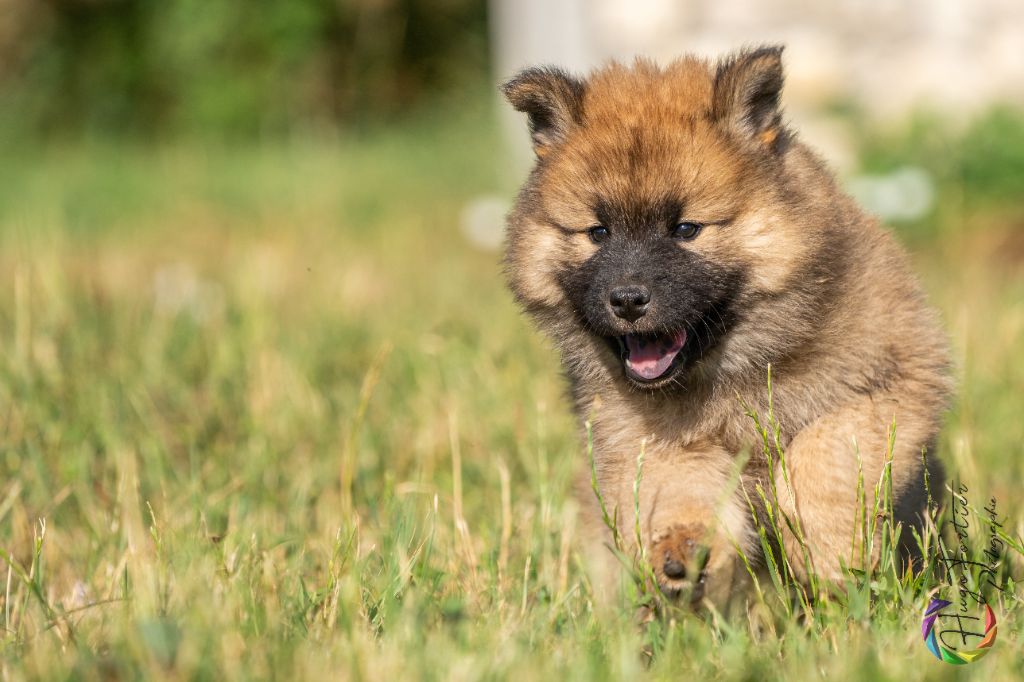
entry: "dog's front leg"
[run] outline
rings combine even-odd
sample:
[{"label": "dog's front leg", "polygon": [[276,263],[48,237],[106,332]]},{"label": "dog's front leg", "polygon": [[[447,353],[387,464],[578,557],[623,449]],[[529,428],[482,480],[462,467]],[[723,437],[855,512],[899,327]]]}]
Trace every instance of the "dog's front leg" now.
[{"label": "dog's front leg", "polygon": [[[737,581],[741,579],[736,546],[749,555],[755,542],[752,518],[740,491],[735,458],[717,445],[685,449],[673,443],[646,443],[642,465],[623,457],[616,464],[599,468],[598,485],[609,515],[617,519],[619,539],[626,557],[637,557],[639,542],[662,591],[671,596],[697,603],[706,598],[719,607],[726,603]],[[600,510],[596,500],[590,500],[589,505],[590,526],[599,525]],[[610,530],[605,529],[603,541],[610,543],[614,541]],[[638,527],[636,520],[636,509],[640,514]],[[604,565],[598,572],[608,571]]]}]

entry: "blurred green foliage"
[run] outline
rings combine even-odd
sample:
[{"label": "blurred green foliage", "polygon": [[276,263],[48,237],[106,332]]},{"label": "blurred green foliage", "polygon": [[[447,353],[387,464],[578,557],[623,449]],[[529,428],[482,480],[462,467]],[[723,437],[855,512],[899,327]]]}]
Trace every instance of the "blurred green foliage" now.
[{"label": "blurred green foliage", "polygon": [[283,133],[295,129],[356,125],[398,117],[430,93],[451,91],[486,74],[486,3],[481,0],[289,0],[285,2],[233,0],[8,0],[0,11],[0,96],[4,101],[0,125],[18,133],[126,133],[148,135],[179,132],[247,136]]},{"label": "blurred green foliage", "polygon": [[964,215],[988,211],[1020,228],[1024,224],[1024,111],[1008,106],[997,106],[960,128],[950,124],[949,118],[936,113],[918,112],[903,129],[887,134],[879,134],[877,130],[864,128],[860,132],[862,167],[869,172],[887,172],[904,166],[919,166],[933,178],[936,188],[936,201],[932,211],[921,219],[900,228],[911,235],[927,236],[936,229],[956,231],[964,228]]}]

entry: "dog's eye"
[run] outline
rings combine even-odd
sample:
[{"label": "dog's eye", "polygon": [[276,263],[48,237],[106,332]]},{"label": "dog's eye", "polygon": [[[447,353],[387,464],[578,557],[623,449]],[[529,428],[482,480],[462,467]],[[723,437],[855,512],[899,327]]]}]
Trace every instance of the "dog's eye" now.
[{"label": "dog's eye", "polygon": [[703,227],[701,224],[692,222],[681,222],[672,229],[672,236],[675,238],[685,240],[692,240],[697,236]]},{"label": "dog's eye", "polygon": [[595,244],[603,241],[610,235],[609,231],[605,226],[598,225],[589,229],[588,233],[591,239]]}]

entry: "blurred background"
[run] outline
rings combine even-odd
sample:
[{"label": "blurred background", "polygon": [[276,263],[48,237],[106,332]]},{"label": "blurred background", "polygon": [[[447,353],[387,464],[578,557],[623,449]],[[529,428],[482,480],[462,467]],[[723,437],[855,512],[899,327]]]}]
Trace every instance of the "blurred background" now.
[{"label": "blurred background", "polygon": [[[691,50],[713,57],[746,44],[784,42],[788,78],[783,102],[798,131],[836,168],[845,186],[904,240],[955,346],[960,393],[937,453],[974,488],[1012,504],[1024,474],[1020,389],[1024,374],[1024,2],[1010,0],[329,0],[0,0],[0,546],[35,578],[6,595],[0,651],[18,651],[29,677],[74,677],[75,652],[102,651],[129,677],[164,675],[171,650],[183,677],[264,677],[277,666],[331,664],[289,654],[291,643],[329,641],[341,661],[352,642],[340,624],[419,615],[425,624],[388,630],[425,670],[454,664],[448,646],[425,646],[418,632],[496,615],[502,626],[465,629],[468,657],[506,649],[508,639],[478,640],[527,614],[527,599],[581,615],[587,609],[570,552],[573,518],[569,482],[581,454],[555,354],[519,314],[503,286],[499,257],[503,215],[530,162],[525,120],[498,99],[497,85],[523,66],[550,62],[578,71],[641,53],[665,61]],[[83,646],[71,648],[47,609],[73,609],[132,592],[131,606],[87,611],[77,622]],[[242,644],[260,635],[282,646],[280,654],[253,657]],[[523,621],[520,653],[534,651],[530,619]]]},{"label": "blurred background", "polygon": [[932,215],[937,187],[952,174],[979,185],[970,190],[1009,199],[1020,192],[1020,155],[1020,108],[1024,99],[1024,6],[1011,0],[937,1],[840,0],[826,4],[794,0],[589,0],[301,0],[255,4],[241,0],[0,0],[0,142],[22,151],[98,139],[151,145],[186,139],[215,144],[248,145],[300,138],[357,137],[427,119],[451,129],[467,126],[497,134],[504,151],[495,155],[490,169],[498,194],[469,203],[460,220],[468,237],[484,248],[496,249],[507,196],[530,163],[521,117],[497,101],[495,85],[526,65],[553,62],[581,73],[608,60],[647,55],[664,62],[686,51],[717,57],[744,44],[784,43],[788,74],[785,98],[790,119],[847,179],[849,189],[884,219],[913,223]]}]

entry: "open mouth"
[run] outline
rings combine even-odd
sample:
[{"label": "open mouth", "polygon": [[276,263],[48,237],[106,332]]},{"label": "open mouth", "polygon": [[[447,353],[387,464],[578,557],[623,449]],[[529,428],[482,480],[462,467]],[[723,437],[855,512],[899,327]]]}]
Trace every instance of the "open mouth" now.
[{"label": "open mouth", "polygon": [[642,384],[652,384],[661,382],[671,376],[682,362],[683,358],[682,350],[687,340],[687,335],[685,331],[659,334],[627,334],[616,338],[627,378]]}]

